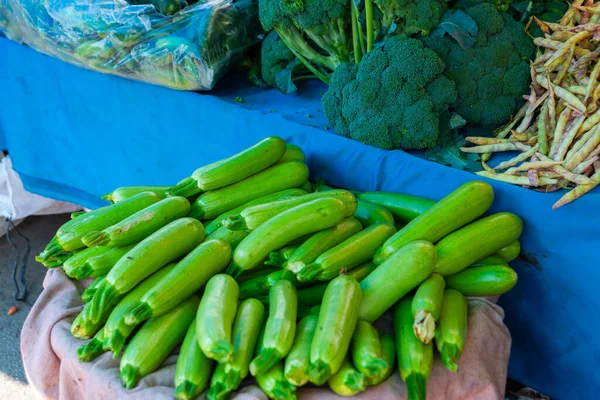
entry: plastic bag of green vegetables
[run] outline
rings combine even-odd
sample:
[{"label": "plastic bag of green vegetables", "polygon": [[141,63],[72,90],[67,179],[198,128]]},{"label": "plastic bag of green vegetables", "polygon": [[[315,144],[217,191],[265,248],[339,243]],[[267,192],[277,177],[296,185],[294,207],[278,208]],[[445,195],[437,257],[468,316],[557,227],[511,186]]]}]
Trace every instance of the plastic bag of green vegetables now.
[{"label": "plastic bag of green vegetables", "polygon": [[11,39],[28,45],[36,50],[53,56],[78,66],[180,90],[210,90],[214,85],[242,55],[245,49],[260,41],[262,31],[258,18],[257,0],[203,0],[196,3],[192,0],[91,0],[83,2],[72,0],[48,0],[41,2],[30,0],[0,0],[0,33]]}]

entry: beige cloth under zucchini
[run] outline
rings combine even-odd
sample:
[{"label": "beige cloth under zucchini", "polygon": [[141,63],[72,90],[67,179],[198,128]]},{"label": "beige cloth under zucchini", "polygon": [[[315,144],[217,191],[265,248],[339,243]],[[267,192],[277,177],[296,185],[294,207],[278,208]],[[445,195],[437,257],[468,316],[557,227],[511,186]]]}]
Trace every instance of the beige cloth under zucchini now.
[{"label": "beige cloth under zucchini", "polygon": [[[50,399],[73,400],[96,399],[103,400],[121,399],[134,400],[173,399],[174,392],[173,383],[176,355],[170,356],[159,370],[143,378],[135,389],[129,391],[123,388],[119,379],[119,359],[114,360],[107,352],[92,362],[84,363],[77,360],[76,351],[83,342],[72,337],[70,333],[71,322],[83,306],[80,294],[82,287],[80,283],[69,280],[60,269],[48,271],[44,283],[44,289],[30,313],[24,325],[21,336],[21,350],[27,379],[41,398]],[[508,330],[503,323],[504,312],[498,305],[483,299],[470,299],[469,304],[468,336],[467,344],[459,364],[460,372],[455,374],[445,369],[437,358],[428,384],[428,400],[486,400],[503,399],[511,340]],[[387,381],[360,394],[355,398],[373,400],[406,400],[405,386],[396,371]],[[307,388],[298,389],[298,399],[343,399],[326,388]],[[238,400],[267,400],[266,396],[249,380],[248,385],[231,398]]]}]

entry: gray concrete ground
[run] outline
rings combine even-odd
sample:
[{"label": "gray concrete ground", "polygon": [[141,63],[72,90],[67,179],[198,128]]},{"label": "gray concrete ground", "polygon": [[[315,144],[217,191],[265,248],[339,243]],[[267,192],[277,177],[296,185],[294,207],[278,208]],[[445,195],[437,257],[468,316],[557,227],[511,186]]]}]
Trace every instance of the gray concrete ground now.
[{"label": "gray concrete ground", "polygon": [[[19,340],[21,328],[29,311],[42,290],[42,283],[47,269],[33,259],[38,254],[52,237],[59,226],[69,219],[69,214],[38,217],[29,217],[16,228],[31,241],[31,250],[25,274],[28,288],[28,295],[25,301],[21,302],[14,299],[15,289],[12,277],[12,273],[17,254],[8,242],[5,237],[0,237],[0,342],[2,346],[0,353],[0,399],[18,400],[35,398],[33,392],[27,384],[23,368],[20,351]],[[23,252],[26,242],[14,233],[15,242]],[[18,311],[12,315],[7,314],[12,306],[18,306]]]}]

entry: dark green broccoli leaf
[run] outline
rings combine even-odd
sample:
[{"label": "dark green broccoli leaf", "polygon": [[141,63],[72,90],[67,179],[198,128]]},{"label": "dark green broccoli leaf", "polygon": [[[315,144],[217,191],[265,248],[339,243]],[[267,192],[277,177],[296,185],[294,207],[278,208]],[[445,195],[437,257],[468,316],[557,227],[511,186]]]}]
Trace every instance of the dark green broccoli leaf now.
[{"label": "dark green broccoli leaf", "polygon": [[442,37],[447,33],[456,40],[463,49],[469,48],[474,44],[478,31],[478,27],[474,20],[466,13],[460,10],[449,10],[444,15],[441,22],[431,33],[431,36]]}]

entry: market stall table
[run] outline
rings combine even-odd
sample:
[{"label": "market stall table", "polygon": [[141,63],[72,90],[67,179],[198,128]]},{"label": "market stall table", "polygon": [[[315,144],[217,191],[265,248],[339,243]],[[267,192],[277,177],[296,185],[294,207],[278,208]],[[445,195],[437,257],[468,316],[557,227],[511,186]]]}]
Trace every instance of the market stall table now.
[{"label": "market stall table", "polygon": [[[230,155],[269,135],[278,135],[302,147],[307,153],[309,166],[316,176],[332,184],[359,190],[381,190],[401,192],[438,199],[475,176],[420,159],[399,151],[382,151],[339,137],[324,129],[326,122],[318,100],[326,87],[316,82],[307,82],[299,93],[285,96],[274,90],[263,91],[238,78],[223,83],[211,94],[183,93],[80,69],[0,38],[0,147],[9,150],[15,167],[29,191],[93,207],[102,205],[96,198],[118,186],[142,184],[165,185],[176,182],[199,166]],[[600,378],[596,372],[600,366],[600,350],[594,338],[600,323],[594,316],[600,302],[596,295],[600,274],[597,267],[600,253],[599,217],[600,192],[598,188],[572,204],[552,212],[551,206],[563,193],[543,194],[496,182],[492,182],[497,198],[490,212],[511,211],[523,217],[525,224],[522,240],[524,258],[514,263],[520,279],[518,285],[501,300],[513,340],[508,376],[555,398],[594,398],[599,396]]]}]

